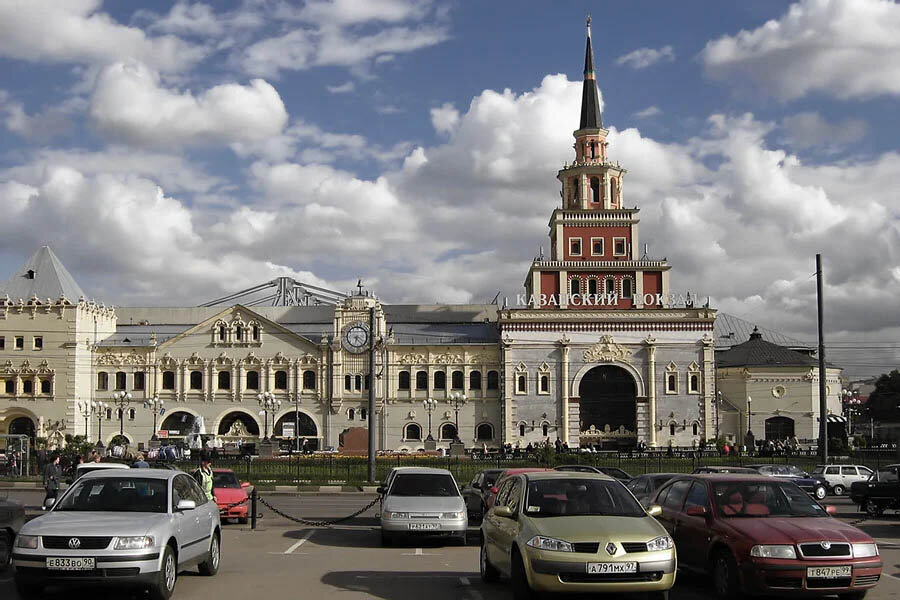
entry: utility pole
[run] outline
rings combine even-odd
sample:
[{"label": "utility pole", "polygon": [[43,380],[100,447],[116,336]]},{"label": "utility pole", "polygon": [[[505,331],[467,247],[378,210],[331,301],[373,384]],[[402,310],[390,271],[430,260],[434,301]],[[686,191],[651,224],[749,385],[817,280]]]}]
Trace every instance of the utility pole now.
[{"label": "utility pole", "polygon": [[375,430],[376,418],[375,414],[376,410],[375,401],[376,396],[375,359],[376,350],[375,341],[376,334],[375,311],[374,306],[369,309],[369,379],[368,402],[368,482],[375,482],[375,466],[376,444]]},{"label": "utility pole", "polygon": [[818,334],[819,386],[819,445],[822,464],[828,464],[827,413],[826,381],[825,352],[823,317],[823,277],[821,261],[821,254],[816,254],[817,303],[818,307]]}]

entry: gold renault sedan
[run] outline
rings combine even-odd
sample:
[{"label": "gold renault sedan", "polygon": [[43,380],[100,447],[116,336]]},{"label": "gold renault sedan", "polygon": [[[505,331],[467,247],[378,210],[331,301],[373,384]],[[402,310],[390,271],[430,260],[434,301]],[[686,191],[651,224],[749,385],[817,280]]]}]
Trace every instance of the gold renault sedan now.
[{"label": "gold renault sedan", "polygon": [[510,579],[515,600],[533,599],[538,592],[608,593],[648,593],[655,600],[666,600],[676,577],[676,554],[673,540],[652,516],[660,511],[658,505],[645,510],[622,484],[607,475],[572,472],[536,472],[517,475],[504,480],[499,490],[494,504],[485,516],[481,528],[480,570],[483,581],[495,581],[502,575]]}]

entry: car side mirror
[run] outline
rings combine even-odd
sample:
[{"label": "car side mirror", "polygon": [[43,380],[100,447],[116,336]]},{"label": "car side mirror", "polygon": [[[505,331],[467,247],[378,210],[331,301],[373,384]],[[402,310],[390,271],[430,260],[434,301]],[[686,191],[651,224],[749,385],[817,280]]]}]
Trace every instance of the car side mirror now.
[{"label": "car side mirror", "polygon": [[179,500],[176,506],[176,511],[183,511],[192,510],[196,508],[196,502],[192,500]]},{"label": "car side mirror", "polygon": [[505,518],[510,519],[514,518],[514,514],[510,507],[506,506],[497,506],[492,509],[494,515],[501,518]]},{"label": "car side mirror", "polygon": [[494,486],[492,486],[490,490],[491,493],[493,494],[497,494],[499,490],[498,487]]},{"label": "car side mirror", "polygon": [[383,486],[378,486],[376,490],[377,493],[381,495],[384,495],[386,492],[386,488]]},{"label": "car side mirror", "polygon": [[241,488],[248,488],[252,485],[248,482],[241,482],[241,485],[240,483]]},{"label": "car side mirror", "polygon": [[650,505],[647,510],[647,514],[654,517],[662,515],[662,507],[658,505]]},{"label": "car side mirror", "polygon": [[687,516],[701,517],[705,517],[709,514],[707,508],[704,506],[689,506],[685,512]]},{"label": "car side mirror", "polygon": [[835,515],[837,512],[836,506],[832,505],[826,505],[825,508],[826,513],[830,515]]},{"label": "car side mirror", "polygon": [[56,502],[56,498],[47,498],[44,503],[44,508],[48,509],[52,508],[55,504]]}]

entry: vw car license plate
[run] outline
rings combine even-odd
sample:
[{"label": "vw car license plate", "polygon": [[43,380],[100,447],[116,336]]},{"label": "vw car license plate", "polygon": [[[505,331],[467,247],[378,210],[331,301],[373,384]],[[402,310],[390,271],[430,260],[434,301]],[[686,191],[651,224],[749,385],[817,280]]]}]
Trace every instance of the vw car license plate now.
[{"label": "vw car license plate", "polygon": [[435,523],[409,523],[409,530],[434,530],[438,529],[439,524]]},{"label": "vw car license plate", "polygon": [[637,562],[618,562],[616,563],[587,563],[587,573],[592,574],[608,574],[631,573],[637,573]]},{"label": "vw car license plate", "polygon": [[848,565],[846,566],[809,567],[807,569],[807,577],[810,578],[826,578],[824,579],[851,577],[852,573],[852,567]]},{"label": "vw car license plate", "polygon": [[73,571],[88,570],[93,570],[95,567],[95,559],[86,557],[73,558],[65,557],[48,557],[46,560],[46,568],[49,570],[69,570]]}]

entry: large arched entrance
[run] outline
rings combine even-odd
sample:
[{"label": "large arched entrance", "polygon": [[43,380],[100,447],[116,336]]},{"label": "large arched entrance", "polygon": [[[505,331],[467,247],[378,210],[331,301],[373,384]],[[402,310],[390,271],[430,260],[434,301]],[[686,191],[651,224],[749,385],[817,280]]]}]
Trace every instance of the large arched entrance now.
[{"label": "large arched entrance", "polygon": [[175,411],[167,415],[160,426],[160,430],[167,431],[167,438],[182,438],[191,432],[195,418],[193,414],[183,411]]},{"label": "large arched entrance", "polygon": [[256,420],[250,415],[244,412],[238,411],[234,411],[223,416],[220,421],[217,432],[219,436],[223,436],[229,441],[235,441],[239,439],[260,438],[260,427]]},{"label": "large arched entrance", "polygon": [[783,440],[793,438],[795,434],[795,424],[793,419],[781,416],[776,416],[765,419],[765,440]]},{"label": "large arched entrance", "polygon": [[27,435],[32,440],[34,440],[36,435],[36,430],[34,422],[31,418],[23,416],[14,419],[10,422],[7,433],[10,435]]},{"label": "large arched entrance", "polygon": [[[314,450],[318,449],[318,433],[316,425],[312,418],[308,414],[301,412],[297,415],[293,412],[289,412],[280,417],[273,428],[272,433],[273,437],[280,438],[286,440],[293,440],[295,437],[294,433],[295,425],[299,425],[296,436],[301,438],[300,444],[304,443],[301,439],[306,439],[306,450]],[[287,425],[287,433],[285,430],[285,425]]]},{"label": "large arched entrance", "polygon": [[593,368],[586,373],[579,384],[580,432],[580,445],[596,445],[610,449],[633,446],[637,443],[637,411],[636,402],[637,390],[634,378],[626,369],[612,365],[604,365]]}]

